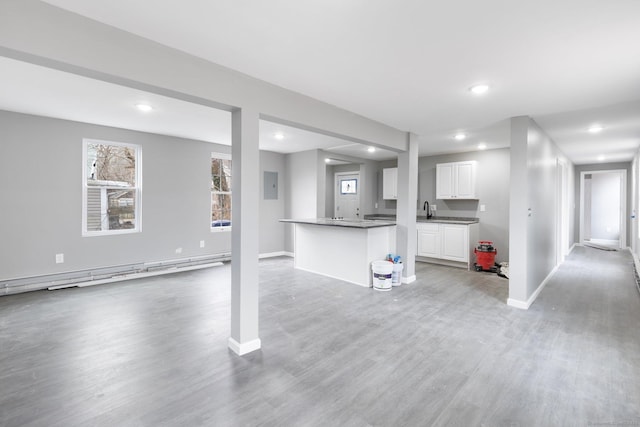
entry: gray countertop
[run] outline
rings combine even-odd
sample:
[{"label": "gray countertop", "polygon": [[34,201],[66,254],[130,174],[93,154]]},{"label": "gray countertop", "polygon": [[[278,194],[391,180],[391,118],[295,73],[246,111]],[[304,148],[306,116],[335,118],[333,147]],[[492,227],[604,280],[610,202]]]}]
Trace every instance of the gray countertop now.
[{"label": "gray countertop", "polygon": [[[478,218],[466,217],[458,217],[436,216],[428,219],[424,216],[417,216],[416,220],[420,223],[439,223],[460,224],[467,225],[476,223],[480,222]],[[386,221],[391,221],[395,222],[396,218],[396,215],[376,214],[369,215],[365,215],[364,218],[365,220]]]},{"label": "gray countertop", "polygon": [[280,219],[280,222],[295,223],[328,226],[332,226],[354,228],[364,229],[380,227],[395,226],[395,220],[387,221],[383,219],[379,220],[370,220],[365,218],[364,220],[344,219],[318,218],[314,218],[312,219]]}]

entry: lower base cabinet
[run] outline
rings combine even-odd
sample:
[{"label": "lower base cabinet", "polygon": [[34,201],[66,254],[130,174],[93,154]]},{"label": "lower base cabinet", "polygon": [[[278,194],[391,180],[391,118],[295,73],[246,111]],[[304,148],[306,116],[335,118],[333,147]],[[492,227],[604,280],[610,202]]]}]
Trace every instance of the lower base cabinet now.
[{"label": "lower base cabinet", "polygon": [[417,256],[429,258],[431,260],[440,260],[451,261],[466,264],[461,266],[471,267],[471,261],[473,258],[473,251],[478,238],[478,223],[468,225],[464,224],[436,223],[417,223]]}]

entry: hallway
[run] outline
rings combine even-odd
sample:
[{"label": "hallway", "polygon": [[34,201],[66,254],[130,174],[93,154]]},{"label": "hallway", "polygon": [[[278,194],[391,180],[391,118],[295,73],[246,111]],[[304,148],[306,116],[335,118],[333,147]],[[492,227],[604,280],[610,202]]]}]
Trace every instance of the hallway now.
[{"label": "hallway", "polygon": [[577,246],[527,312],[506,305],[508,281],[493,275],[418,263],[418,281],[383,293],[293,269],[291,258],[266,259],[260,262],[260,301],[262,350],[241,359],[228,350],[230,265],[94,287],[28,293],[0,298],[0,425],[5,426],[174,426],[193,425],[389,426],[393,425],[582,426],[592,423],[640,424],[640,296],[635,286],[629,252],[608,252]]}]

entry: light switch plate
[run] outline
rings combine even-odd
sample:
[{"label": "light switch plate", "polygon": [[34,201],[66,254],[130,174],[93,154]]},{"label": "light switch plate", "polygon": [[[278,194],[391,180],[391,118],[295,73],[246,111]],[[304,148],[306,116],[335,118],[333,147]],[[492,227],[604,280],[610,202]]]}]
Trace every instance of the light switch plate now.
[{"label": "light switch plate", "polygon": [[486,206],[483,204],[480,205],[480,210],[481,212],[485,212],[486,210]]},{"label": "light switch plate", "polygon": [[56,264],[59,264],[64,263],[64,254],[62,253],[60,253],[55,255]]},{"label": "light switch plate", "polygon": [[204,248],[205,246],[205,242],[206,241],[202,240],[200,242],[200,248]]}]

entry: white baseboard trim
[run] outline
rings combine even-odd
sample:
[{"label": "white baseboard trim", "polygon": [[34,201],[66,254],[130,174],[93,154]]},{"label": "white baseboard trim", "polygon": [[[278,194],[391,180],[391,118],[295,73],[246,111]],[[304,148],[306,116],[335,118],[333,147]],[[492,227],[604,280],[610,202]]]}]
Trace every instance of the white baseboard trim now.
[{"label": "white baseboard trim", "polygon": [[293,256],[293,254],[289,252],[281,251],[277,251],[279,252],[275,252],[259,254],[259,259],[272,258],[272,257],[289,256]]},{"label": "white baseboard trim", "polygon": [[523,301],[515,299],[509,298],[507,301],[507,305],[517,308],[526,310],[532,305],[548,282],[555,273],[559,266],[555,266],[529,298],[527,301]]},{"label": "white baseboard trim", "polygon": [[56,290],[74,287],[86,287],[98,285],[118,282],[135,279],[151,277],[175,273],[196,270],[225,265],[221,262],[215,262],[213,263],[182,267],[173,267],[162,270],[149,271],[145,272],[133,273],[118,275],[109,278],[92,280],[80,282],[75,282],[67,284],[49,286],[46,289],[51,291]]},{"label": "white baseboard trim", "polygon": [[567,251],[567,255],[571,254],[571,253],[575,248],[575,247],[579,245],[578,243],[574,243],[570,248],[568,252]]},{"label": "white baseboard trim", "polygon": [[320,275],[326,277],[349,283],[363,287],[367,287],[370,288],[373,286],[372,283],[368,282],[367,284],[362,284],[364,283],[357,282],[343,278],[309,269],[303,268],[296,266],[294,266],[294,268],[311,273]]},{"label": "white baseboard trim", "polygon": [[530,304],[528,304],[528,302],[510,298],[509,297],[506,304],[512,307],[526,310],[529,308]]},{"label": "white baseboard trim", "polygon": [[412,276],[405,277],[401,277],[401,283],[406,284],[412,283],[413,282],[417,280],[416,275],[412,275]]},{"label": "white baseboard trim", "polygon": [[228,347],[239,356],[243,356],[244,355],[260,349],[261,347],[261,341],[259,338],[243,343],[239,343],[234,339],[231,336],[228,340]]}]

